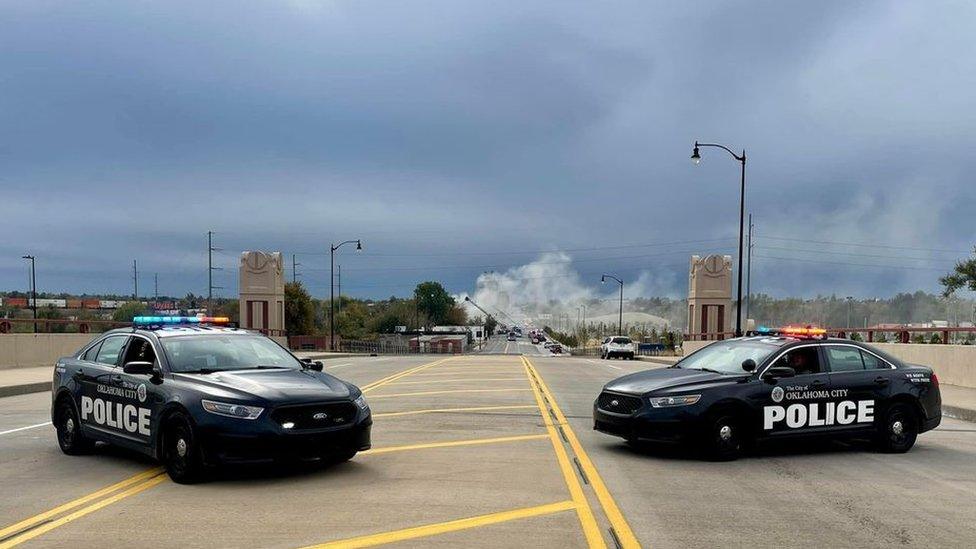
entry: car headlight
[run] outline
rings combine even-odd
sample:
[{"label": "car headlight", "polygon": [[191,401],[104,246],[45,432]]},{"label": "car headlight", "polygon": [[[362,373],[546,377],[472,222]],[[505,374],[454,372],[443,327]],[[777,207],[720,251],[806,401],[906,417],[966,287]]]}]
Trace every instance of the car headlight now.
[{"label": "car headlight", "polygon": [[684,395],[676,396],[656,397],[650,398],[651,407],[658,408],[673,407],[691,405],[696,403],[700,400],[701,394],[696,394],[694,395]]},{"label": "car headlight", "polygon": [[354,402],[362,411],[367,412],[369,411],[369,407],[363,395],[361,395],[355,399]]},{"label": "car headlight", "polygon": [[239,418],[240,419],[253,420],[259,417],[264,410],[262,407],[248,406],[239,404],[225,403],[207,400],[202,400],[202,407],[208,412],[223,416]]}]

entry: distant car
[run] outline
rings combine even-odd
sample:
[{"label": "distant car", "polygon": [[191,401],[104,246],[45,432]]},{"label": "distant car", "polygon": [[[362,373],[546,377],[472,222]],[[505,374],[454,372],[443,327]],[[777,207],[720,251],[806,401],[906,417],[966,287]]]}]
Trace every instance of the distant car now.
[{"label": "distant car", "polygon": [[931,368],[904,363],[869,345],[845,339],[830,339],[807,328],[802,331],[786,329],[715,342],[693,353],[671,367],[634,373],[606,383],[593,408],[595,430],[634,441],[691,442],[704,447],[714,459],[734,459],[755,442],[766,440],[843,436],[871,438],[883,452],[904,453],[914,445],[917,435],[937,427],[942,419],[939,380]]},{"label": "distant car", "polygon": [[507,336],[507,341],[516,341],[517,338],[515,332],[513,331],[511,332],[509,332]]},{"label": "distant car", "polygon": [[550,352],[554,354],[561,354],[562,352],[562,347],[559,343],[554,343],[548,346],[549,353]]},{"label": "distant car", "polygon": [[610,359],[615,357],[619,357],[633,360],[636,352],[636,347],[629,337],[623,336],[613,336],[605,339],[601,345],[601,359]]}]

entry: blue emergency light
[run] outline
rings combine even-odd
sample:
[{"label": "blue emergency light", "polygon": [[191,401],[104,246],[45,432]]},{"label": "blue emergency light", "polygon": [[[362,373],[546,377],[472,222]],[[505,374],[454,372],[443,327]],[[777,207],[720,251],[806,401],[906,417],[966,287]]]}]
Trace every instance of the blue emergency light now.
[{"label": "blue emergency light", "polygon": [[137,316],[133,318],[133,325],[148,326],[171,325],[194,325],[203,323],[208,324],[225,324],[230,322],[229,317],[217,317],[162,316]]}]

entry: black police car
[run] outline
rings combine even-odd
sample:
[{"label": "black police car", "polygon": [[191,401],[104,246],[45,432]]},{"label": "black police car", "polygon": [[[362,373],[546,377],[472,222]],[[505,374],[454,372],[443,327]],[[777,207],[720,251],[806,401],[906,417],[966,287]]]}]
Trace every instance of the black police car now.
[{"label": "black police car", "polygon": [[161,460],[174,482],[191,482],[201,479],[210,467],[219,464],[289,460],[344,461],[370,446],[371,414],[359,388],[322,372],[322,364],[300,360],[270,338],[246,330],[207,324],[191,317],[190,324],[179,323],[180,317],[148,317],[176,320],[110,331],[96,338],[77,354],[58,360],[53,377],[52,418],[62,452],[72,455],[90,451],[97,440],[136,450]]},{"label": "black police car", "polygon": [[941,399],[937,377],[929,367],[906,364],[866,344],[843,339],[827,339],[822,329],[786,329],[715,342],[689,355],[671,367],[631,374],[607,383],[594,404],[594,429],[632,441],[694,442],[703,445],[714,459],[736,459],[752,442],[793,437],[855,435],[872,437],[883,451],[895,453],[906,452],[914,445],[917,435],[937,427],[941,420]]}]

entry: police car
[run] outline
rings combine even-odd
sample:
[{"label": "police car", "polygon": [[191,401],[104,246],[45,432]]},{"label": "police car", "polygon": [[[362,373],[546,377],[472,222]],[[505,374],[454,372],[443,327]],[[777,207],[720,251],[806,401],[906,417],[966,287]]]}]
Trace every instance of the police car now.
[{"label": "police car", "polygon": [[52,417],[61,450],[70,456],[90,451],[97,440],[138,451],[160,460],[173,480],[184,484],[202,479],[214,465],[285,460],[345,461],[371,446],[371,412],[359,388],[322,372],[322,363],[300,360],[267,336],[228,326],[228,318],[168,317],[135,317],[133,327],[109,331],[96,338],[74,355],[58,360],[53,376]]},{"label": "police car", "polygon": [[753,442],[794,437],[851,435],[872,437],[882,451],[894,453],[907,452],[914,444],[918,434],[936,428],[941,420],[941,400],[938,378],[930,368],[904,363],[866,344],[843,339],[828,339],[823,329],[790,327],[779,330],[761,329],[744,337],[715,342],[687,356],[672,367],[629,374],[606,384],[594,404],[594,429],[635,442],[639,440],[700,443],[714,459],[735,459]]}]

